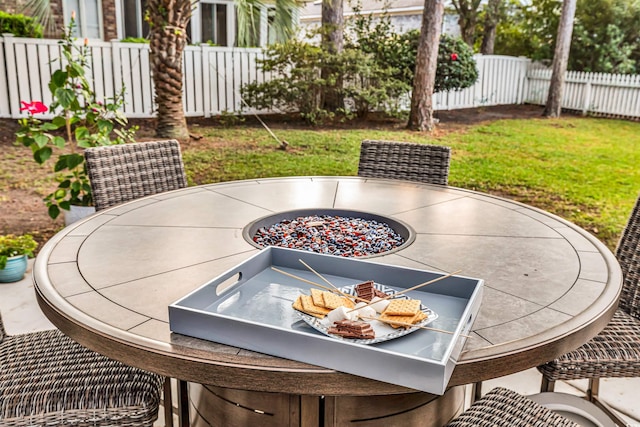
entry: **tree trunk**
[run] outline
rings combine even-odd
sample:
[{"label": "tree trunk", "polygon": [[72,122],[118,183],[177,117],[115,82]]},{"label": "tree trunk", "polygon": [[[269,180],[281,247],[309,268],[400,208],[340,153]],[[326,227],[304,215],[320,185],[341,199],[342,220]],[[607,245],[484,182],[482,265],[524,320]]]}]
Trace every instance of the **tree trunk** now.
[{"label": "tree trunk", "polygon": [[420,38],[416,58],[416,64],[409,120],[407,127],[412,130],[429,131],[433,129],[433,95],[437,65],[439,43],[444,12],[444,0],[425,0]]},{"label": "tree trunk", "polygon": [[475,34],[478,15],[478,11],[481,1],[479,0],[452,0],[452,3],[458,15],[458,23],[460,27],[462,39],[472,48],[473,48],[475,41]]},{"label": "tree trunk", "polygon": [[[322,0],[322,14],[321,18],[322,28],[322,44],[324,51],[333,54],[341,53],[343,49],[344,39],[343,31],[344,29],[344,23],[343,0]],[[333,75],[336,80],[335,85],[327,85],[322,96],[321,107],[329,111],[335,111],[344,107],[344,103],[342,95],[342,79]],[[326,80],[330,80],[335,71],[329,65],[325,63],[321,71],[321,77]]]},{"label": "tree trunk", "polygon": [[500,19],[500,12],[502,0],[488,0],[485,17],[484,30],[481,48],[481,53],[484,55],[491,55],[494,53],[494,49],[497,25]]},{"label": "tree trunk", "polygon": [[191,0],[149,0],[148,5],[151,35],[150,40],[150,59],[155,92],[155,101],[157,108],[156,137],[164,138],[187,139],[189,135],[185,117],[182,99],[183,85],[182,55],[187,39],[186,27],[191,15]]},{"label": "tree trunk", "polygon": [[561,115],[563,91],[565,77],[568,61],[576,7],[576,0],[564,0],[563,2],[555,49],[554,54],[552,75],[550,83],[547,101],[543,116],[548,117],[558,117]]}]

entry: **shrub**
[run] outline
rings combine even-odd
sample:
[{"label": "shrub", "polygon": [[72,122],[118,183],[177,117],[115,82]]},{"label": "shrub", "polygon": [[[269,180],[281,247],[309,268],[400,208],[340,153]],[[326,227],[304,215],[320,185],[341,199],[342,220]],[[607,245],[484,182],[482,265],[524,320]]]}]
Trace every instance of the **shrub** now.
[{"label": "shrub", "polygon": [[[380,68],[393,70],[393,77],[412,87],[414,78],[417,50],[421,31],[415,30],[400,34],[395,31],[391,25],[388,15],[384,14],[380,19],[374,20],[371,15],[362,15],[358,10],[351,25],[351,35],[347,42],[348,46],[373,55]],[[440,39],[435,86],[435,91],[444,91],[465,89],[477,82],[478,74],[471,48],[460,39],[443,34]]]},{"label": "shrub", "polygon": [[[388,69],[379,68],[372,56],[358,50],[348,49],[336,54],[328,53],[317,46],[297,39],[292,39],[284,43],[271,45],[264,50],[265,58],[256,61],[263,71],[271,73],[274,77],[267,82],[246,84],[242,89],[242,96],[248,106],[258,109],[275,109],[286,112],[298,112],[309,124],[315,124],[334,117],[338,114],[348,118],[353,116],[364,117],[370,110],[382,110],[393,112],[391,101],[407,91],[408,87],[393,77]],[[322,94],[331,89],[340,94],[345,101],[345,107],[339,111],[329,111],[322,108]],[[330,71],[325,77],[320,76],[323,68]]]},{"label": "shrub", "polygon": [[454,38],[447,35],[442,35],[440,41],[438,56],[438,61],[435,84],[435,91],[439,91],[460,90],[471,86],[478,80],[478,72],[471,48],[460,38]]},{"label": "shrub", "polygon": [[15,14],[15,15],[0,11],[0,34],[5,33],[10,33],[17,37],[36,38],[43,38],[43,28],[34,18],[28,17],[21,14]]}]

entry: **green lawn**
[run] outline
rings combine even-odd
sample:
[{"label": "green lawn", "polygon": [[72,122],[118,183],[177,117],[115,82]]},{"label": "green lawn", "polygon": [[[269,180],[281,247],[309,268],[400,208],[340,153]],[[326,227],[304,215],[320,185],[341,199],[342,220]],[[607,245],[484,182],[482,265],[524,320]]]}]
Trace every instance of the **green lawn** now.
[{"label": "green lawn", "polygon": [[375,129],[313,129],[307,130],[273,129],[277,136],[291,144],[287,151],[278,150],[276,141],[261,127],[240,127],[229,129],[199,127],[196,132],[204,136],[203,141],[225,141],[222,147],[211,148],[208,143],[193,142],[182,150],[190,184],[195,184],[261,177],[298,175],[356,175],[359,146],[361,139],[385,139],[431,143],[451,146],[453,152],[449,185],[499,194],[546,209],[578,224],[595,234],[613,249],[640,190],[640,123],[619,120],[571,117],[555,119],[503,120],[470,127],[438,137],[403,130]]}]

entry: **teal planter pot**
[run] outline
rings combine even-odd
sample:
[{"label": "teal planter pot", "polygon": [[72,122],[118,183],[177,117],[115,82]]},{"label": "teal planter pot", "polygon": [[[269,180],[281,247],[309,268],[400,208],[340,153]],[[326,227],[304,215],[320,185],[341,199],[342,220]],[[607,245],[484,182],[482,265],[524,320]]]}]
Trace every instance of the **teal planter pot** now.
[{"label": "teal planter pot", "polygon": [[0,283],[4,283],[15,282],[20,280],[24,277],[28,264],[26,255],[18,255],[20,256],[9,257],[6,264],[5,268],[0,270]]}]

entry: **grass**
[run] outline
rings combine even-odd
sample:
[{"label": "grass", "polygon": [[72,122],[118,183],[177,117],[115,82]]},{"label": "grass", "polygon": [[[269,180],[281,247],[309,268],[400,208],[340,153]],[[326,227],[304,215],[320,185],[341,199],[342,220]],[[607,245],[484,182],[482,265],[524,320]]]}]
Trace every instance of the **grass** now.
[{"label": "grass", "polygon": [[190,183],[195,184],[270,176],[339,175],[356,175],[359,146],[361,139],[384,139],[432,143],[451,146],[453,154],[450,175],[450,185],[498,194],[537,206],[572,221],[593,233],[613,249],[640,190],[640,123],[619,120],[573,117],[556,119],[503,120],[469,127],[439,136],[426,135],[399,129],[320,129],[306,130],[276,129],[275,134],[290,143],[289,151],[276,150],[277,144],[263,128],[201,129],[199,133],[210,140],[225,142],[215,149],[206,149],[198,143],[191,143],[183,153]]}]

